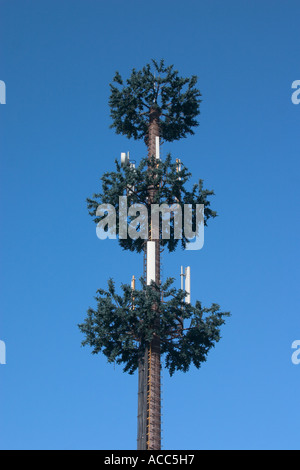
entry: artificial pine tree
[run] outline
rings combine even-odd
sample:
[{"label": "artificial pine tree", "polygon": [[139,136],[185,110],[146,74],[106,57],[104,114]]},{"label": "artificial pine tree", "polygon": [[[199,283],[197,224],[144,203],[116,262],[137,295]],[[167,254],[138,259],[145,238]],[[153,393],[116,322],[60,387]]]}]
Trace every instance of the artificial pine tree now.
[{"label": "artificial pine tree", "polygon": [[[151,207],[155,204],[175,204],[183,209],[187,204],[195,207],[198,203],[204,206],[204,225],[217,214],[210,207],[209,197],[213,195],[213,191],[203,189],[202,179],[189,190],[186,185],[192,176],[184,165],[180,169],[169,154],[164,161],[156,157],[156,138],[171,142],[185,137],[189,134],[194,134],[193,128],[197,126],[201,99],[200,91],[196,87],[197,77],[181,78],[173,66],[165,66],[163,59],[159,63],[152,59],[152,64],[148,64],[140,71],[133,70],[125,85],[118,71],[111,85],[110,106],[113,122],[111,126],[118,133],[134,139],[144,139],[149,153],[135,169],[130,165],[122,167],[116,160],[116,170],[102,175],[102,191],[87,200],[89,212],[97,225],[106,217],[96,213],[100,204],[111,204],[119,215],[120,196],[126,195],[128,206],[143,204],[149,215],[143,222],[147,237],[118,238],[119,244],[126,250],[145,253],[147,240],[154,240],[156,261],[155,280],[149,285],[141,278],[141,290],[129,285],[122,285],[122,294],[117,293],[113,279],[108,280],[108,290],[98,289],[96,298],[97,308],[88,310],[87,317],[79,326],[85,337],[83,345],[91,345],[93,354],[103,353],[109,361],[124,365],[124,371],[133,374],[138,368],[139,374],[138,407],[138,449],[157,450],[161,445],[161,418],[160,375],[162,359],[171,376],[176,370],[187,371],[192,363],[198,368],[206,359],[209,351],[220,339],[220,329],[229,313],[220,311],[219,305],[215,304],[205,309],[198,300],[193,306],[185,302],[186,292],[173,286],[173,279],[169,279],[162,285],[160,277],[160,256],[162,248],[174,251],[180,241],[175,236],[175,220],[171,218],[171,229],[169,238],[164,238],[162,222],[155,231],[151,223]],[[181,243],[183,249],[188,242],[183,232]],[[120,220],[116,215],[116,231],[119,236]],[[193,228],[197,222],[193,213]],[[128,225],[133,220],[129,218]]]}]

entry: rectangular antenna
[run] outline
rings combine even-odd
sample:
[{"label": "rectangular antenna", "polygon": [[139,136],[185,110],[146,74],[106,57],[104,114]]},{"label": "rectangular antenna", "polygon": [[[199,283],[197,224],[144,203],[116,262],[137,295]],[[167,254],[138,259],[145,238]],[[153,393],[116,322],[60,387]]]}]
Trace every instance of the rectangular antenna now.
[{"label": "rectangular antenna", "polygon": [[180,273],[181,281],[181,290],[184,290],[184,276],[185,278],[184,269],[182,265],[181,267],[181,275]]},{"label": "rectangular antenna", "polygon": [[157,135],[156,138],[156,159],[160,159],[160,139]]},{"label": "rectangular antenna", "polygon": [[190,267],[187,267],[185,271],[185,278],[186,276],[185,283],[185,290],[187,293],[186,299],[186,303],[190,304],[191,302],[191,271]]},{"label": "rectangular antenna", "polygon": [[155,249],[155,241],[147,241],[147,285],[151,285],[151,281],[155,282],[156,278],[155,273],[156,275],[156,270]]},{"label": "rectangular antenna", "polygon": [[[133,274],[131,284],[131,289],[134,290],[135,290],[135,277]],[[132,301],[132,310],[135,310],[134,302],[135,298],[133,296]]]},{"label": "rectangular antenna", "polygon": [[[176,159],[176,170],[178,174],[181,170],[181,161],[180,159]],[[179,177],[178,179],[180,182],[181,178],[181,177]]]}]

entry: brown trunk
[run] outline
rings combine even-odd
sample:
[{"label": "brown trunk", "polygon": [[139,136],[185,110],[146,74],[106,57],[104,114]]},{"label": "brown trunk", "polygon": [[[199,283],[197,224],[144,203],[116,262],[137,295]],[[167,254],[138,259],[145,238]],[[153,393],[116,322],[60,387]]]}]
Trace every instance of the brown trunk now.
[{"label": "brown trunk", "polygon": [[[160,349],[160,341],[159,337],[154,337],[150,345],[148,353],[148,365],[147,404],[147,450],[160,450],[161,446],[161,372]],[[150,112],[150,117],[148,141],[148,158],[156,157],[156,137],[159,137],[159,112],[153,108]],[[156,272],[155,279],[155,283],[160,287],[160,248],[159,229],[151,227],[151,240],[155,241]],[[156,191],[156,187],[149,187],[149,196],[151,204],[153,203]],[[157,324],[160,324],[159,313],[157,316]],[[157,310],[157,306],[154,304],[153,309]]]},{"label": "brown trunk", "polygon": [[146,351],[143,358],[139,359],[138,378],[138,431],[137,446],[137,450],[147,450],[147,388],[148,366],[148,351]]},{"label": "brown trunk", "polygon": [[[154,337],[151,343],[145,352],[144,358],[140,360],[139,369],[139,390],[138,423],[138,449],[157,450],[161,450],[161,372],[160,349],[160,341],[159,337]],[[150,115],[149,130],[146,142],[148,149],[148,159],[150,160],[153,156],[156,157],[156,137],[159,137],[159,112],[155,109],[150,109]],[[155,240],[156,271],[155,282],[160,287],[160,247],[159,230],[151,230],[149,236],[149,240]],[[154,186],[149,186],[149,203],[152,204],[154,200],[156,189]],[[156,320],[159,325],[159,313]],[[155,304],[152,309],[158,309]]]}]

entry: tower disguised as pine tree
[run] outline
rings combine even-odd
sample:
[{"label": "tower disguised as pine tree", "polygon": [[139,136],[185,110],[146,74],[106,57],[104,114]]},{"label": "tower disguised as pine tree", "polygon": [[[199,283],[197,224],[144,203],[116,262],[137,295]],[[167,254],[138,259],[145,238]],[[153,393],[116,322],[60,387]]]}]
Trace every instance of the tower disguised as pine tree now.
[{"label": "tower disguised as pine tree", "polygon": [[[83,345],[91,345],[93,354],[103,353],[109,361],[124,365],[124,371],[132,374],[138,369],[138,430],[137,449],[160,450],[161,443],[161,368],[166,366],[171,376],[176,370],[187,371],[192,363],[198,368],[206,359],[209,351],[220,339],[220,329],[229,313],[220,311],[219,305],[215,304],[205,309],[198,300],[194,306],[185,301],[187,293],[173,286],[173,278],[161,283],[161,250],[175,251],[179,242],[184,250],[189,241],[182,230],[182,238],[175,237],[175,219],[170,217],[171,228],[169,237],[164,237],[162,223],[154,226],[151,219],[151,208],[155,205],[176,205],[182,208],[182,215],[187,204],[191,207],[201,204],[204,208],[204,224],[217,215],[210,207],[209,198],[214,192],[203,189],[202,179],[188,191],[187,184],[191,176],[185,166],[172,161],[171,154],[164,160],[160,159],[158,142],[171,142],[188,136],[199,123],[196,119],[199,114],[201,99],[200,91],[196,87],[197,77],[181,78],[173,66],[165,66],[163,59],[159,63],[154,60],[140,71],[133,69],[130,77],[125,83],[117,71],[111,86],[110,105],[113,129],[118,133],[134,139],[143,139],[147,147],[147,157],[143,158],[137,167],[130,165],[121,166],[116,160],[116,170],[102,175],[102,192],[87,200],[90,213],[98,225],[105,219],[105,214],[99,215],[97,208],[102,204],[111,204],[116,210],[116,230],[119,243],[123,249],[144,254],[144,266],[151,241],[151,254],[155,260],[155,275],[150,281],[146,271],[140,280],[141,288],[137,290],[135,283],[122,285],[122,293],[117,293],[113,279],[108,280],[108,290],[99,289],[97,293],[97,308],[88,310],[86,320],[78,326],[85,335]],[[120,196],[126,195],[128,208],[134,204],[144,204],[149,215],[144,223],[143,237],[121,237]],[[128,217],[128,225],[133,218]]]}]

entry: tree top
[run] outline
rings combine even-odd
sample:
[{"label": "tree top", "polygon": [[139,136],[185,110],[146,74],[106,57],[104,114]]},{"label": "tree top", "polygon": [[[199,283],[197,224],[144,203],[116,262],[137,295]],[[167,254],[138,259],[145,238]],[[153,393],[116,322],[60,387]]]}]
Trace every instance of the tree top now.
[{"label": "tree top", "polygon": [[185,137],[189,134],[194,134],[193,128],[199,125],[196,119],[200,112],[201,92],[196,88],[197,78],[194,74],[191,78],[180,77],[178,72],[173,65],[166,66],[163,59],[159,62],[152,59],[152,63],[145,66],[138,72],[134,67],[130,77],[124,82],[119,72],[116,73],[110,86],[111,91],[109,102],[113,122],[110,127],[115,129],[116,133],[125,135],[129,138],[142,139],[147,138],[150,114],[154,112],[159,120],[160,136],[167,141],[178,140]]}]

